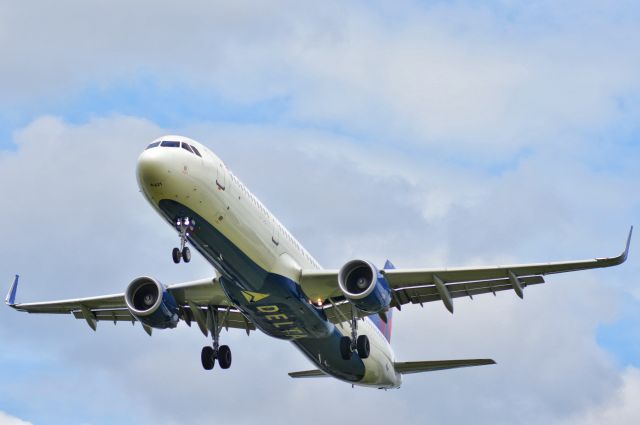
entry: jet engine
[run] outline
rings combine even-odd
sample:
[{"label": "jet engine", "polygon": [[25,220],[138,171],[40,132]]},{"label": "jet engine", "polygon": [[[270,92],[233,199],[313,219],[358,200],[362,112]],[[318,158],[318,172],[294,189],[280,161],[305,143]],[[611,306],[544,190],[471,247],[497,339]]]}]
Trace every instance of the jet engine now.
[{"label": "jet engine", "polygon": [[134,317],[145,325],[158,329],[175,328],[179,320],[179,310],[177,302],[171,293],[167,291],[166,287],[156,280],[149,277],[139,277],[131,282],[128,286],[125,292],[125,301],[129,310]]},{"label": "jet engine", "polygon": [[367,261],[359,260],[352,260],[344,265],[340,270],[338,276],[338,280],[339,286],[346,298],[360,310],[364,312],[372,314],[381,312],[387,309],[391,303],[392,295],[392,291],[384,277],[380,274],[377,268]]}]

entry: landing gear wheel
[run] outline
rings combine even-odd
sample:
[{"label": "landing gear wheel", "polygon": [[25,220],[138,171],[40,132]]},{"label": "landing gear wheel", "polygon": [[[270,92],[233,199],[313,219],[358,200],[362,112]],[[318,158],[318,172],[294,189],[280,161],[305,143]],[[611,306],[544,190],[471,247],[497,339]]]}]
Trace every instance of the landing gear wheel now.
[{"label": "landing gear wheel", "polygon": [[191,259],[191,253],[189,247],[185,246],[182,250],[182,251],[181,255],[183,260],[185,263],[189,263]]},{"label": "landing gear wheel", "polygon": [[370,343],[368,338],[367,335],[360,335],[357,339],[357,352],[358,354],[361,359],[365,359],[369,357],[370,351]]},{"label": "landing gear wheel", "polygon": [[218,354],[218,360],[219,364],[222,369],[227,369],[231,366],[232,358],[231,352],[230,348],[226,345],[223,345],[219,347]]},{"label": "landing gear wheel", "polygon": [[351,338],[344,336],[340,338],[340,352],[343,359],[344,360],[350,360],[352,355],[351,344]]},{"label": "landing gear wheel", "polygon": [[180,261],[181,260],[182,254],[179,248],[173,248],[172,255],[172,256],[174,263],[178,264]]},{"label": "landing gear wheel", "polygon": [[201,355],[201,359],[203,367],[206,370],[211,370],[214,368],[215,362],[215,357],[213,348],[209,346],[205,346],[202,350]]}]

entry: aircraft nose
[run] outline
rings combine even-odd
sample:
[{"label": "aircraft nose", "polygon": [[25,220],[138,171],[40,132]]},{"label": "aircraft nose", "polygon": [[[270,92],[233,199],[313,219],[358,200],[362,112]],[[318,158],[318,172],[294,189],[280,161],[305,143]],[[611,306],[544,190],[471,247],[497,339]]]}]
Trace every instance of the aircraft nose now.
[{"label": "aircraft nose", "polygon": [[148,194],[149,191],[162,189],[163,183],[170,171],[170,159],[165,149],[146,149],[140,156],[137,163],[137,175],[139,188]]}]

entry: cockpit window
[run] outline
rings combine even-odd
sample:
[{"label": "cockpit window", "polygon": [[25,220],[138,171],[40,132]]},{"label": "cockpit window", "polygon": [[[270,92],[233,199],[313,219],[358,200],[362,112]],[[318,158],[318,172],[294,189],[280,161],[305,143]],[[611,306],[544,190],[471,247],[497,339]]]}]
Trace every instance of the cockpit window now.
[{"label": "cockpit window", "polygon": [[202,156],[195,146],[191,146],[190,144],[190,146],[193,151],[197,156],[202,157]]},{"label": "cockpit window", "polygon": [[188,144],[184,142],[176,141],[167,140],[160,142],[161,141],[154,142],[148,145],[145,150],[153,148],[158,146],[167,147],[181,147],[186,150],[202,158],[202,156],[196,147]]}]

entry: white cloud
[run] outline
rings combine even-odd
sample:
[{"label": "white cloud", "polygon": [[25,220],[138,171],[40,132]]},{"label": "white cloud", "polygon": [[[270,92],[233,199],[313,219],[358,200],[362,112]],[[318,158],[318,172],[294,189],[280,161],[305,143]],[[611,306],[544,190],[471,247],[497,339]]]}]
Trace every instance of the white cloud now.
[{"label": "white cloud", "polygon": [[0,411],[0,425],[32,425],[31,422],[24,421],[20,419],[10,415],[4,412]]},{"label": "white cloud", "polygon": [[[495,367],[408,377],[400,391],[384,392],[355,389],[334,380],[294,382],[285,373],[310,367],[306,360],[289,345],[260,335],[224,334],[225,341],[234,348],[234,367],[226,372],[203,373],[198,361],[199,348],[207,342],[196,330],[182,327],[147,337],[139,326],[100,324],[96,335],[82,322],[66,317],[26,315],[0,308],[0,331],[3,341],[12,341],[11,353],[0,362],[38,374],[36,387],[32,376],[9,371],[15,396],[43,412],[51,401],[68,407],[56,416],[103,424],[115,415],[104,406],[119,406],[118,412],[136,412],[125,421],[170,423],[214,417],[246,424],[255,420],[255,412],[281,406],[290,417],[305,417],[308,423],[315,423],[301,399],[331,406],[347,398],[368,410],[344,413],[355,417],[462,422],[472,416],[484,423],[536,423],[554,423],[607,399],[621,379],[610,357],[594,342],[597,327],[615,317],[622,288],[608,281],[628,281],[632,269],[622,268],[601,273],[548,277],[549,284],[527,290],[524,302],[509,294],[457,301],[453,317],[435,302],[424,309],[408,306],[395,316],[393,343],[401,360],[492,356],[499,362]],[[351,140],[317,132],[260,127],[203,125],[186,132],[209,145],[327,266],[337,266],[356,255],[381,263],[387,255],[399,266],[490,264],[505,260],[532,261],[605,254],[622,243],[622,234],[612,233],[611,226],[595,226],[598,217],[616,209],[622,222],[631,220],[625,202],[633,188],[579,170],[563,159],[555,172],[553,161],[530,161],[503,178],[426,166],[422,159],[388,155],[376,148],[360,151]],[[209,275],[212,269],[198,257],[187,267],[172,265],[168,253],[177,238],[137,193],[134,172],[135,158],[148,141],[167,131],[144,120],[115,116],[75,126],[53,118],[41,118],[17,133],[18,150],[0,157],[0,189],[11,201],[0,212],[0,222],[9,223],[4,236],[13,243],[0,245],[0,274],[10,277],[15,270],[23,273],[20,301],[120,292],[137,275],[150,274],[170,283]],[[440,216],[425,215],[422,206],[433,190],[448,196]],[[514,214],[510,208],[515,199],[518,205],[544,205],[530,214]],[[245,399],[248,386],[258,401],[250,412],[235,404]],[[465,399],[466,410],[455,409],[459,398]],[[566,170],[563,184],[551,184]],[[523,189],[530,196],[519,202]],[[596,205],[605,198],[608,208]],[[419,415],[413,405],[425,407]],[[606,193],[615,184],[617,193]],[[103,403],[89,403],[98,397]]]},{"label": "white cloud", "polygon": [[[168,86],[183,84],[197,92],[215,92],[235,105],[284,97],[288,106],[283,116],[265,125],[198,124],[171,130],[137,117],[98,117],[76,126],[50,116],[41,117],[15,132],[16,152],[0,152],[1,224],[0,277],[8,283],[16,271],[23,275],[18,298],[25,301],[120,292],[134,276],[151,274],[169,283],[210,275],[213,269],[197,256],[188,267],[172,265],[168,254],[177,237],[142,199],[135,184],[135,160],[146,143],[161,134],[179,131],[210,145],[325,266],[336,267],[355,256],[381,263],[388,257],[398,266],[447,266],[552,260],[611,255],[621,249],[627,225],[638,221],[638,151],[608,132],[613,127],[627,135],[637,130],[639,73],[637,12],[625,3],[604,7],[598,2],[475,5],[466,2],[386,5],[284,2],[266,5],[206,1],[190,7],[146,1],[102,6],[79,2],[42,4],[32,9],[0,4],[0,54],[9,59],[0,72],[0,86],[6,106],[29,108],[80,92],[87,85],[105,86],[147,75]],[[616,270],[549,277],[547,285],[528,289],[523,302],[511,294],[457,301],[453,317],[435,302],[422,309],[408,306],[395,315],[393,343],[401,360],[465,357],[494,357],[498,366],[407,377],[402,390],[385,392],[355,389],[334,380],[292,381],[285,372],[310,366],[290,345],[259,335],[229,334],[224,336],[235,352],[231,371],[201,372],[197,353],[207,341],[196,330],[184,327],[147,337],[138,326],[100,324],[97,333],[69,317],[23,315],[0,307],[0,341],[12,341],[0,350],[0,369],[13,386],[0,386],[0,399],[19,403],[39,423],[175,423],[217,420],[253,424],[257,413],[272,423],[285,419],[321,423],[315,406],[356,405],[342,412],[344,420],[449,423],[560,424],[614,418],[612,411],[634,412],[627,402],[636,391],[637,370],[619,371],[611,355],[595,342],[599,327],[615,319],[639,269],[632,261]],[[269,413],[279,405],[281,418]],[[251,410],[244,403],[251,392]]]},{"label": "white cloud", "polygon": [[629,367],[623,372],[621,385],[612,393],[611,397],[602,403],[588,409],[584,412],[571,419],[566,421],[566,425],[576,424],[585,425],[615,424],[618,425],[630,425],[637,424],[640,419],[640,406],[637,401],[640,396],[640,372],[637,368]]},{"label": "white cloud", "polygon": [[630,4],[564,3],[561,11],[550,1],[530,6],[501,2],[492,7],[458,2],[429,5],[406,2],[399,8],[373,7],[367,3],[325,2],[311,5],[285,1],[262,5],[253,3],[201,2],[190,7],[144,1],[126,5],[126,14],[113,3],[107,7],[69,0],[67,6],[42,4],[36,10],[5,4],[3,13],[5,37],[0,37],[0,51],[8,60],[0,84],[8,105],[33,101],[38,96],[54,97],[78,93],[87,85],[109,87],[109,83],[133,80],[137,77],[154,78],[162,85],[183,84],[197,92],[216,92],[233,103],[249,103],[274,98],[287,99],[289,106],[283,118],[301,125],[331,126],[391,144],[427,146],[437,154],[459,155],[472,153],[476,160],[491,162],[540,145],[584,148],[584,139],[637,123],[640,59],[635,53],[640,35],[636,22],[637,8]]}]

